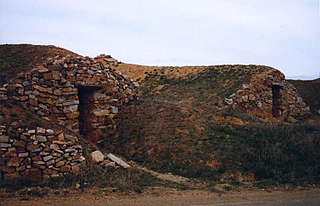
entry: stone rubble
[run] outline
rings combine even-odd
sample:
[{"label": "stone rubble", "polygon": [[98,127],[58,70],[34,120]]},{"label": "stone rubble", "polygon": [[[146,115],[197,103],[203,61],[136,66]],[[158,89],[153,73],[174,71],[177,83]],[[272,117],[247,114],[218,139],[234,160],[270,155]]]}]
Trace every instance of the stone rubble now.
[{"label": "stone rubble", "polygon": [[35,129],[21,129],[23,128],[14,129],[10,127],[8,129],[5,125],[0,125],[0,172],[2,172],[5,180],[24,179],[37,182],[68,173],[79,173],[80,169],[80,165],[84,162],[83,150],[81,145],[78,144],[77,137],[69,135],[70,140],[64,139],[65,134],[60,131],[55,131],[51,129],[46,129],[39,127]]}]

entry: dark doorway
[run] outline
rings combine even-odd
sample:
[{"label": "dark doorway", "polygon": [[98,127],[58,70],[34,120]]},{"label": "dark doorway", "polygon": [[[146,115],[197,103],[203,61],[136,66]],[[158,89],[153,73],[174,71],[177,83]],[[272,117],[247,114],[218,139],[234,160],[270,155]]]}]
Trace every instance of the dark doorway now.
[{"label": "dark doorway", "polygon": [[277,83],[273,83],[272,86],[272,98],[273,102],[272,109],[272,114],[274,117],[278,117],[282,115],[282,108],[283,101],[281,93],[281,89],[283,88],[283,84]]},{"label": "dark doorway", "polygon": [[79,106],[79,126],[80,134],[84,136],[88,141],[94,142],[96,139],[94,129],[92,124],[95,122],[95,118],[94,114],[95,104],[94,95],[96,91],[100,89],[99,87],[89,87],[83,86],[78,88]]}]

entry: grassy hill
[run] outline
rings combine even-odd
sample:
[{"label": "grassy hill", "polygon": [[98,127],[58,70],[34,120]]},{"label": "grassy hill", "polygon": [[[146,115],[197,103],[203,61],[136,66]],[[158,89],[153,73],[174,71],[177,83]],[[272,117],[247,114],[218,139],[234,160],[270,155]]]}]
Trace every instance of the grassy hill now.
[{"label": "grassy hill", "polygon": [[267,67],[251,65],[246,66],[240,65],[226,65],[200,68],[201,72],[177,77],[166,75],[160,70],[147,72],[141,87],[141,100],[135,104],[121,111],[118,117],[118,136],[108,140],[107,147],[125,156],[129,159],[133,159],[154,169],[165,172],[171,172],[184,176],[216,181],[222,178],[237,181],[251,181],[253,177],[257,180],[283,182],[315,182],[320,180],[320,165],[316,160],[320,158],[320,154],[317,149],[320,145],[320,131],[319,122],[290,125],[282,123],[274,124],[264,122],[241,111],[222,109],[223,99],[243,83],[247,82],[254,73],[268,69]]},{"label": "grassy hill", "polygon": [[298,90],[304,100],[309,107],[310,105],[310,108],[312,112],[316,112],[316,110],[320,110],[320,78],[313,80],[289,80],[289,82],[293,84]]},{"label": "grassy hill", "polygon": [[[320,123],[319,118],[308,122],[295,124],[279,123],[267,123],[242,111],[225,108],[224,98],[232,93],[244,83],[248,82],[255,73],[270,69],[269,67],[253,65],[190,66],[182,67],[156,67],[127,64],[122,63],[113,67],[132,78],[138,79],[141,83],[140,92],[140,100],[119,111],[117,118],[117,135],[110,139],[106,139],[102,146],[104,150],[110,151],[136,161],[146,166],[161,172],[170,172],[184,176],[203,179],[207,181],[230,181],[236,184],[243,181],[269,181],[285,183],[315,183],[320,181],[320,151]],[[46,58],[68,55],[78,55],[66,50],[52,46],[14,45],[0,45],[0,85],[14,77],[16,73],[23,72],[38,64],[45,62]],[[45,124],[42,119],[31,118],[27,111],[12,102],[2,102],[1,107],[0,120],[5,121],[9,119],[18,121],[20,119],[26,123]],[[306,102],[316,108],[318,104],[317,90],[310,90],[310,94],[304,91],[314,87],[313,83],[305,87],[303,82],[298,82],[303,86],[296,85],[302,95],[306,95]]]}]

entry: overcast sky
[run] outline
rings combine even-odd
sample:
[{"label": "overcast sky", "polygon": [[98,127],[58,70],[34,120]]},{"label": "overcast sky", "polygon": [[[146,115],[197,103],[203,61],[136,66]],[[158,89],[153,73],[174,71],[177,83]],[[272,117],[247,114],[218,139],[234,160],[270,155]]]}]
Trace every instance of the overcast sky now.
[{"label": "overcast sky", "polygon": [[71,50],[82,55],[95,56],[101,53],[111,54],[115,58],[124,62],[151,65],[203,65],[226,64],[259,64],[272,66],[284,72],[287,77],[312,78],[320,77],[320,29],[319,0],[159,0],[155,1],[147,0],[36,0],[0,0],[0,44],[13,43],[51,44]]}]

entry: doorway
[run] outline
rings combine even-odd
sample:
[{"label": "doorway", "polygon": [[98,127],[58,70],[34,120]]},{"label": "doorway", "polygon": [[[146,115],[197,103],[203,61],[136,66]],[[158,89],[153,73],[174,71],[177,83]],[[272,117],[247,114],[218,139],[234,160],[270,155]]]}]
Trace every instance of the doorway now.
[{"label": "doorway", "polygon": [[79,129],[80,133],[83,137],[91,142],[95,142],[97,138],[96,135],[95,129],[93,125],[96,120],[96,118],[94,114],[95,105],[95,101],[94,96],[95,92],[99,90],[101,88],[97,87],[81,86],[82,87],[78,87],[79,107]]},{"label": "doorway", "polygon": [[274,117],[278,117],[282,115],[282,108],[283,101],[281,93],[282,87],[283,89],[283,84],[277,83],[273,83],[272,86],[272,114]]}]

